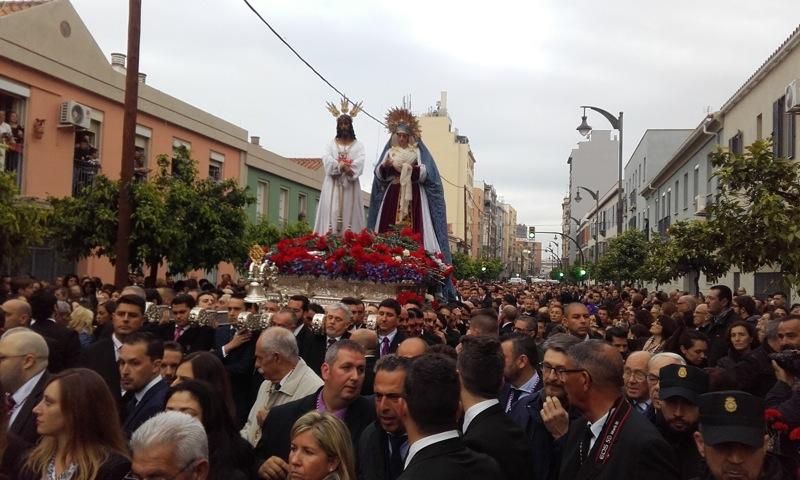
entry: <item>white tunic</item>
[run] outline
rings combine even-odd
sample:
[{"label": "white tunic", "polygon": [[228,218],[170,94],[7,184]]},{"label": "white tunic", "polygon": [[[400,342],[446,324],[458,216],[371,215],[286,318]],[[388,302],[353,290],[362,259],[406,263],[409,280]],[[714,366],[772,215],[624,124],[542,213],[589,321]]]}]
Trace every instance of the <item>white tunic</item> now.
[{"label": "white tunic", "polygon": [[[328,145],[322,159],[325,176],[323,183],[314,226],[314,232],[321,235],[331,232],[339,234],[347,230],[360,233],[366,226],[359,178],[363,171],[365,160],[365,150],[362,142],[356,141],[347,146],[339,145],[334,139]],[[338,159],[340,154],[352,160],[352,176],[344,174],[340,171]]]}]

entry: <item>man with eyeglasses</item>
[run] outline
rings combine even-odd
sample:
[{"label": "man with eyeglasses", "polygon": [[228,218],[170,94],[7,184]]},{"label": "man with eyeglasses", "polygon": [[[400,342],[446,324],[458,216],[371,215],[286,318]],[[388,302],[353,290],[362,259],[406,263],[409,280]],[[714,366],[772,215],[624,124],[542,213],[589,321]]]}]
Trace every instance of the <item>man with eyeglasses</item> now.
[{"label": "man with eyeglasses", "polygon": [[589,340],[571,346],[562,376],[570,403],[583,412],[583,416],[571,425],[563,447],[560,478],[569,479],[591,478],[597,480],[613,479],[618,480],[640,480],[644,474],[650,480],[675,480],[679,478],[671,449],[655,428],[644,416],[632,413],[633,408],[621,394],[623,371],[623,362],[617,350],[603,341]]},{"label": "man with eyeglasses", "polygon": [[133,433],[130,444],[132,455],[131,471],[123,480],[207,480],[209,473],[209,457],[207,436],[201,422],[185,413],[174,411],[167,411],[154,416],[144,423]]},{"label": "man with eyeglasses", "polygon": [[651,356],[650,352],[638,351],[630,354],[624,364],[623,377],[625,393],[626,398],[636,411],[640,413],[653,422],[655,418],[655,414],[650,395],[650,391],[647,379],[647,366]]},{"label": "man with eyeglasses", "polygon": [[567,356],[566,352],[571,346],[581,341],[570,334],[554,334],[543,344],[544,354],[539,367],[543,388],[519,400],[510,414],[510,418],[524,429],[526,435],[533,447],[534,467],[530,478],[545,479],[556,477],[560,468],[561,450],[557,443],[567,433],[570,422],[578,417],[579,413],[570,407],[563,383],[564,376],[561,372],[566,368]]},{"label": "man with eyeglasses", "polygon": [[659,392],[660,370],[667,365],[679,365],[686,366],[686,362],[684,358],[677,354],[669,352],[661,352],[651,357],[647,364],[647,380],[650,392],[650,396],[654,410],[660,411],[661,407]]}]

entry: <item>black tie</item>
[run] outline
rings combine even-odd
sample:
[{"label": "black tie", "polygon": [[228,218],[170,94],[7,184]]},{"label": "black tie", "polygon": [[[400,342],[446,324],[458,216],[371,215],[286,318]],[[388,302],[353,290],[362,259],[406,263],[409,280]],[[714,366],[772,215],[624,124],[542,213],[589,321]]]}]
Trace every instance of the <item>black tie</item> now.
[{"label": "black tie", "polygon": [[133,391],[127,391],[123,396],[122,400],[123,400],[124,409],[125,413],[125,418],[129,418],[134,411],[138,402]]},{"label": "black tie", "polygon": [[584,464],[588,460],[591,449],[591,441],[594,436],[589,424],[587,427],[580,445],[581,460],[581,464]]},{"label": "black tie", "polygon": [[328,349],[337,341],[336,338],[328,338],[327,343],[326,351]]},{"label": "black tie", "polygon": [[402,453],[402,446],[407,440],[407,435],[395,435],[389,434],[389,439],[392,450],[389,465],[390,479],[393,480],[398,478],[402,472],[404,467],[404,459]]}]

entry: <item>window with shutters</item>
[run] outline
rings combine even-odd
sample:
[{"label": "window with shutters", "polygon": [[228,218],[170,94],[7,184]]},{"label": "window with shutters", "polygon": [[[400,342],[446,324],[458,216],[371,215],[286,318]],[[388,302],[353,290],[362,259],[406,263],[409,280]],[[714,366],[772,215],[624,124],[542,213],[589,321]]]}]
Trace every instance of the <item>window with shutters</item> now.
[{"label": "window with shutters", "polygon": [[739,131],[729,139],[729,150],[732,154],[739,155],[743,155],[743,135],[741,131]]},{"label": "window with shutters", "polygon": [[796,131],[795,126],[795,115],[785,112],[785,96],[782,96],[773,103],[773,129],[772,133],[773,139],[773,151],[775,157],[794,158],[795,156]]},{"label": "window with shutters", "polygon": [[268,210],[268,206],[269,184],[267,181],[258,181],[257,185],[256,196],[256,214],[259,219],[264,219],[268,218],[267,214]]},{"label": "window with shutters", "polygon": [[281,188],[279,193],[278,214],[279,218],[278,218],[280,226],[286,226],[288,219],[288,196],[289,192],[288,189]]},{"label": "window with shutters", "polygon": [[689,191],[688,184],[689,184],[688,180],[689,176],[688,172],[684,173],[683,180],[683,207],[685,211],[688,207],[688,201]]}]

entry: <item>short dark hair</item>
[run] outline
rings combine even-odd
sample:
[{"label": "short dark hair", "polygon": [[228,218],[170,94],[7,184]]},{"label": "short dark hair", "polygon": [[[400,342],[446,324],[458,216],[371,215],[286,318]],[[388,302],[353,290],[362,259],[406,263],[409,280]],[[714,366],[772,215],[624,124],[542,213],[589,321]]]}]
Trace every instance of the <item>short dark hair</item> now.
[{"label": "short dark hair", "polygon": [[499,338],[488,336],[466,336],[461,341],[462,350],[458,355],[457,367],[460,374],[463,387],[469,392],[483,398],[496,398],[503,381],[504,358]]},{"label": "short dark hair", "polygon": [[397,315],[401,315],[401,306],[397,300],[393,298],[387,298],[380,302],[378,308],[384,307],[393,309]]},{"label": "short dark hair", "polygon": [[146,308],[145,300],[141,297],[137,295],[133,294],[127,294],[122,296],[117,299],[115,311],[120,305],[125,304],[134,305],[139,307],[143,316]]},{"label": "short dark hair", "polygon": [[747,315],[751,316],[757,313],[756,305],[753,297],[746,295],[743,295],[734,297],[734,303],[741,308],[744,309]]},{"label": "short dark hair", "polygon": [[175,341],[167,341],[163,343],[163,347],[164,351],[174,351],[183,354],[184,352],[183,346],[179,343]]},{"label": "short dark hair", "polygon": [[513,354],[515,359],[523,355],[527,357],[530,364],[535,369],[540,360],[536,340],[533,336],[520,333],[513,333],[503,337],[501,342],[511,342]]},{"label": "short dark hair", "polygon": [[696,330],[685,330],[679,338],[679,346],[689,350],[693,345],[695,341],[702,341],[708,344],[709,340],[708,336],[704,333]]},{"label": "short dark hair", "polygon": [[421,319],[424,318],[423,312],[420,309],[412,307],[413,308],[408,308],[407,311],[409,318],[414,317],[412,318],[417,318]]},{"label": "short dark hair", "polygon": [[728,307],[732,306],[732,301],[733,297],[731,289],[728,286],[719,284],[720,285],[715,285],[711,287],[711,290],[718,290],[720,299],[726,299],[728,303],[727,304]]},{"label": "short dark hair", "polygon": [[160,360],[163,358],[164,348],[164,342],[149,332],[140,332],[131,333],[122,340],[122,345],[132,345],[144,343],[146,346],[146,355],[152,360]]},{"label": "short dark hair", "polygon": [[307,311],[309,308],[310,301],[308,297],[304,295],[292,295],[289,299],[289,301],[298,301],[302,302],[302,307],[303,311]]},{"label": "short dark hair", "polygon": [[401,357],[395,354],[389,354],[381,357],[376,363],[374,368],[375,374],[379,371],[393,372],[401,370],[408,373],[411,363],[411,358]]},{"label": "short dark hair", "polygon": [[456,429],[456,414],[459,408],[460,396],[460,386],[456,366],[456,362],[449,358],[438,354],[423,354],[412,362],[411,367],[407,373],[404,385],[406,403],[410,414],[420,432],[426,435],[430,435]]},{"label": "short dark hair", "polygon": [[306,309],[312,311],[316,314],[322,313],[323,315],[325,312],[325,310],[323,306],[317,303],[310,303],[308,309]]},{"label": "short dark hair", "polygon": [[149,302],[153,302],[157,304],[162,304],[162,298],[157,289],[153,288],[146,288],[145,291],[145,300]]},{"label": "short dark hair", "polygon": [[340,303],[350,306],[356,306],[363,305],[363,301],[357,298],[353,297],[343,297],[340,301]]},{"label": "short dark hair", "polygon": [[455,361],[457,360],[458,355],[455,349],[451,345],[445,344],[435,344],[430,346],[427,350],[428,353],[437,354],[445,356]]},{"label": "short dark hair", "polygon": [[173,298],[171,305],[173,306],[178,305],[186,305],[191,310],[196,304],[195,298],[188,294],[180,294]]},{"label": "short dark hair", "polygon": [[53,317],[53,315],[57,300],[54,294],[49,291],[41,289],[32,294],[29,300],[31,311],[31,318],[36,321],[45,321]]},{"label": "short dark hair", "polygon": [[606,342],[612,342],[612,337],[621,338],[627,338],[627,332],[623,328],[619,327],[612,327],[606,330],[605,337]]},{"label": "short dark hair", "polygon": [[486,315],[475,315],[470,320],[470,326],[474,327],[478,330],[481,335],[494,336],[498,335],[497,326],[497,321],[493,318]]}]

